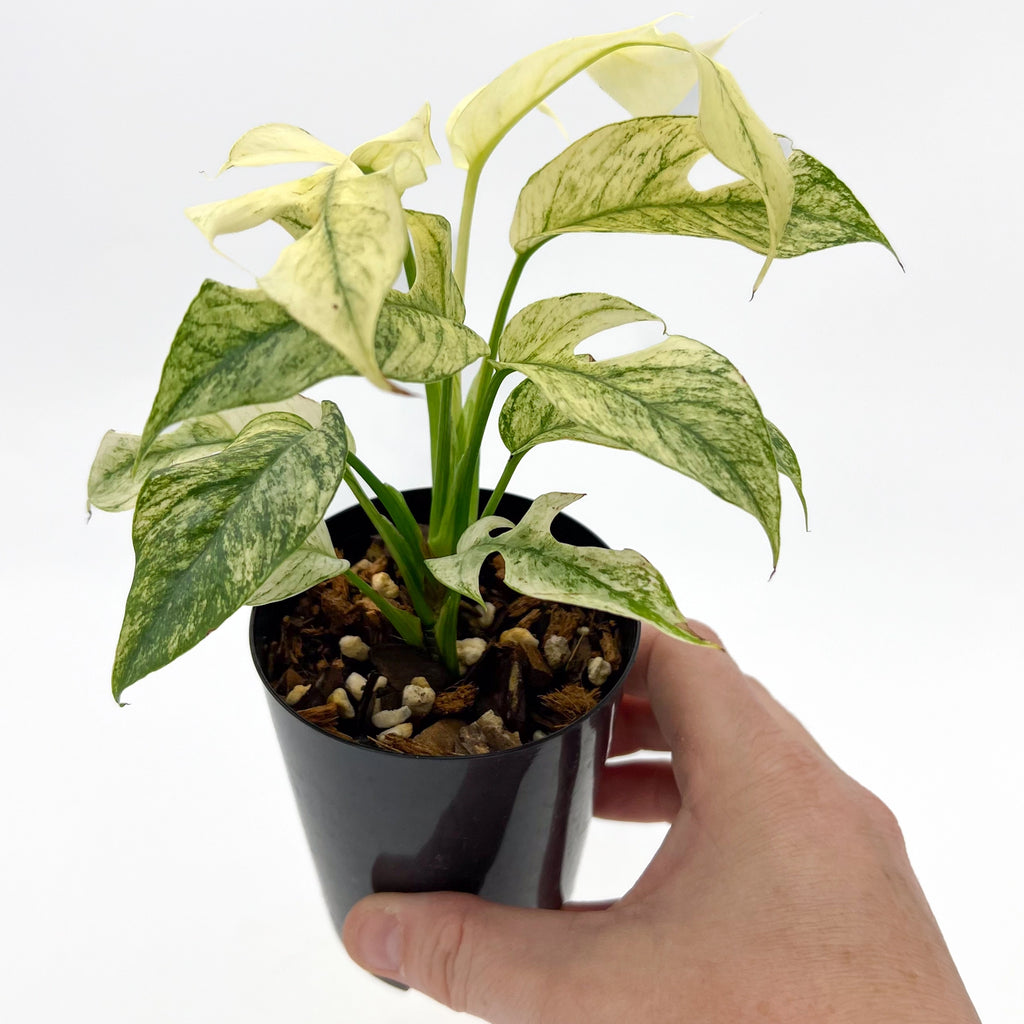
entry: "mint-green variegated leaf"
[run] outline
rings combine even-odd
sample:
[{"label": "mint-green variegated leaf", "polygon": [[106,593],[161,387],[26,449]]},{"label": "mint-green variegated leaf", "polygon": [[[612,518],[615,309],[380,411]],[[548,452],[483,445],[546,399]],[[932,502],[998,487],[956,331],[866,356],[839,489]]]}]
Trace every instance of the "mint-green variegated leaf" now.
[{"label": "mint-green variegated leaf", "polygon": [[[700,191],[691,186],[688,175],[698,160],[708,152],[693,117],[652,117],[606,126],[581,139],[536,173],[522,190],[513,220],[511,240],[516,251],[525,252],[555,235],[574,232],[618,232],[663,233],[731,240],[764,255],[769,251],[770,235],[766,210],[760,192],[752,183],[742,180]],[[818,161],[797,150],[788,159],[795,185],[793,209],[776,254],[784,258],[856,241],[876,241],[888,247],[888,242],[846,186]]]},{"label": "mint-green variegated leaf", "polygon": [[512,455],[522,455],[538,444],[561,440],[572,440],[615,448],[625,447],[597,433],[575,423],[544,396],[543,392],[530,380],[524,380],[512,390],[501,409],[498,424],[500,437]]},{"label": "mint-green variegated leaf", "polygon": [[320,405],[300,395],[283,402],[250,405],[188,420],[177,429],[155,439],[155,443],[143,450],[140,436],[109,431],[102,439],[90,471],[88,486],[88,499],[90,504],[105,511],[124,511],[133,507],[138,493],[147,476],[157,470],[217,453],[233,440],[244,426],[253,419],[268,412],[288,412],[302,417],[315,426],[320,420]]},{"label": "mint-green variegated leaf", "polygon": [[349,568],[349,562],[336,556],[326,523],[323,519],[303,544],[284,561],[245,603],[249,605],[262,605],[282,600],[300,593],[325,580],[333,578]]},{"label": "mint-green variegated leaf", "polygon": [[408,297],[420,308],[433,311],[458,323],[465,320],[465,304],[452,270],[452,236],[450,223],[442,215],[406,210],[406,218],[415,256],[416,270],[415,280]]},{"label": "mint-green variegated leaf", "polygon": [[504,362],[550,361],[571,357],[577,345],[598,332],[638,321],[661,321],[658,317],[623,299],[602,293],[577,293],[534,302],[517,313],[508,323],[499,341],[499,358]]},{"label": "mint-green variegated leaf", "polygon": [[[619,550],[563,544],[552,537],[549,529],[556,514],[583,495],[555,492],[537,498],[517,526],[499,516],[487,517],[472,525],[459,540],[455,554],[426,560],[428,568],[446,586],[482,604],[478,581],[484,561],[496,551],[502,555],[505,565],[505,583],[517,592],[545,600],[574,604],[646,621],[672,636],[702,643],[689,629],[662,576],[642,555],[630,549]],[[490,532],[499,527],[512,527],[494,538]]]},{"label": "mint-green variegated leaf", "polygon": [[108,512],[124,511],[134,507],[138,492],[147,476],[155,470],[218,452],[236,436],[222,422],[212,419],[191,421],[161,438],[150,450],[135,475],[133,470],[140,448],[140,436],[110,431],[104,435],[90,470],[88,485],[88,501],[90,505]]},{"label": "mint-green variegated leaf", "polygon": [[[356,375],[354,365],[323,339],[294,320],[287,311],[259,290],[240,289],[207,280],[189,307],[173,341],[162,371],[159,389],[143,434],[144,449],[165,429],[182,420],[243,405],[280,401],[330,377]],[[394,290],[387,296],[375,329],[375,350],[378,363],[386,378],[410,382],[430,382],[452,375],[487,353],[486,343],[470,329],[433,310],[429,304],[417,305],[407,296]]]},{"label": "mint-green variegated leaf", "polygon": [[[697,66],[692,53],[661,47],[639,46],[617,50],[598,61],[587,70],[591,78],[634,117],[671,113],[698,84]],[[695,44],[696,49],[709,57],[714,57],[728,39],[731,32],[717,39]]]},{"label": "mint-green variegated leaf", "polygon": [[345,424],[335,405],[324,402],[320,426],[313,428],[299,416],[272,412],[251,421],[221,453],[156,472],[148,478],[139,495],[133,525],[136,566],[118,645],[112,682],[115,698],[129,685],[184,653],[247,601],[306,540],[320,522],[344,472],[347,455]]},{"label": "mint-green variegated leaf", "polygon": [[440,163],[440,159],[430,135],[430,104],[424,104],[417,113],[399,128],[361,144],[352,152],[351,160],[367,172],[394,168],[397,187],[401,191],[426,181],[426,167]]},{"label": "mint-green variegated leaf", "polygon": [[629,355],[593,362],[575,357],[500,365],[522,372],[537,385],[543,395],[590,439],[601,436],[612,446],[633,450],[695,479],[718,496],[750,512],[765,528],[776,560],[779,544],[780,493],[773,449],[757,400],[739,372],[725,357],[695,340],[673,335],[661,343]]},{"label": "mint-green variegated leaf", "polygon": [[342,165],[349,161],[349,157],[319,140],[305,130],[289,124],[273,123],[259,126],[247,132],[234,143],[219,174],[233,167],[250,167],[299,162],[304,162]]},{"label": "mint-green variegated leaf", "polygon": [[795,452],[786,438],[774,424],[766,420],[766,424],[776,460],[778,471],[792,482],[803,508],[806,526],[808,522],[808,514],[807,503],[802,488],[802,476],[800,468]]},{"label": "mint-green variegated leaf", "polygon": [[777,138],[755,114],[729,71],[697,50],[694,54],[698,72],[700,93],[698,127],[711,153],[723,164],[753,183],[763,199],[769,228],[769,241],[764,262],[752,288],[756,292],[773,260],[789,219],[794,193],[794,185],[787,161]]},{"label": "mint-green variegated leaf", "polygon": [[284,249],[273,268],[258,281],[265,292],[299,322],[329,343],[367,379],[385,390],[392,389],[376,359],[375,332],[380,308],[399,272],[408,245],[403,211],[393,178],[385,171],[353,178],[334,177],[325,192],[321,217],[307,233]]}]

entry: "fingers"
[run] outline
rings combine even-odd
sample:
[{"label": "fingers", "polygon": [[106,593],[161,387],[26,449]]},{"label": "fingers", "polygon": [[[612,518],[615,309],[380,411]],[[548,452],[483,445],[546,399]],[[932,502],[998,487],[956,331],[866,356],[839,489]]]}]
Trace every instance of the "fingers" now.
[{"label": "fingers", "polygon": [[646,696],[642,697],[626,693],[623,697],[615,713],[609,756],[614,757],[631,753],[641,750],[660,751],[668,750],[668,746]]},{"label": "fingers", "polygon": [[458,1011],[467,1011],[495,1023],[540,1019],[548,991],[567,947],[582,957],[581,936],[573,932],[579,915],[499,906],[469,895],[454,893],[424,893],[420,894],[378,894],[359,901],[346,918],[341,937],[351,957],[369,971],[401,982]]},{"label": "fingers", "polygon": [[[625,701],[637,701],[646,694],[664,744],[672,753],[676,778],[685,803],[700,796],[699,790],[721,785],[725,777],[746,775],[757,750],[775,735],[805,733],[757,682],[746,676],[723,648],[684,643],[652,630],[644,635]],[[628,707],[616,749],[626,750],[636,736],[657,742],[649,723],[643,723],[642,708],[635,703]],[[705,625],[691,621],[688,625],[699,635],[719,645],[718,637]]]},{"label": "fingers", "polygon": [[669,762],[635,762],[605,766],[597,788],[594,811],[596,816],[609,819],[636,822],[673,822],[679,814],[681,801],[675,774]]}]

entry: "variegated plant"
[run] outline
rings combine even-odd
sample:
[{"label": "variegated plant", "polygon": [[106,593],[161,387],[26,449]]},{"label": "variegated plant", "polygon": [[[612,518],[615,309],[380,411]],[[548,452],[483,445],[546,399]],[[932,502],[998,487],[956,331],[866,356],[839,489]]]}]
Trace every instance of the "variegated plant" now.
[{"label": "variegated plant", "polygon": [[[241,606],[279,600],[342,572],[377,603],[399,635],[455,666],[457,610],[462,595],[477,600],[480,565],[494,551],[504,555],[507,584],[528,595],[593,607],[643,620],[676,637],[695,641],[660,574],[637,552],[570,547],[549,533],[552,518],[580,495],[543,494],[518,525],[492,514],[516,467],[541,442],[570,439],[639,452],[693,479],[758,518],[778,554],[781,472],[801,490],[798,462],[782,433],[768,421],[743,377],[725,357],[698,341],[674,334],[642,351],[596,361],[576,349],[597,331],[660,318],[622,298],[594,292],[547,298],[510,314],[517,284],[532,254],[559,235],[581,231],[662,233],[731,240],[764,255],[755,290],[773,260],[858,241],[888,242],[846,186],[811,155],[784,149],[747,104],[730,73],[712,58],[722,41],[696,46],[651,24],[627,31],[567,40],[526,57],[465,99],[448,119],[447,136],[456,164],[467,172],[457,244],[444,217],[406,208],[404,196],[439,159],[430,137],[427,105],[399,129],[342,154],[294,126],[275,124],[253,129],[232,146],[225,168],[315,161],[325,166],[307,177],[187,211],[209,241],[274,220],[292,239],[251,291],[204,281],[171,344],[151,413],[140,436],[109,432],[103,439],[89,478],[89,502],[111,512],[133,507],[136,565],[112,675],[114,695],[190,648]],[[567,80],[585,70],[633,116],[582,137],[531,177],[521,192],[510,230],[514,261],[487,340],[466,324],[463,300],[471,222],[482,168],[511,127]],[[429,414],[433,503],[426,538],[399,494],[359,459],[337,405],[301,398],[304,387],[341,375],[360,375],[381,389],[402,393],[395,381],[425,385]],[[342,481],[349,486],[392,551],[417,614],[402,611],[371,589],[335,555],[322,518]],[[479,510],[479,450],[501,384],[513,373],[525,378],[507,397],[497,423],[510,457],[485,509]],[[735,182],[700,191],[690,183],[690,170],[708,153],[739,175]],[[693,86],[700,90],[697,116],[670,114]],[[460,372],[479,364],[464,399]]]}]

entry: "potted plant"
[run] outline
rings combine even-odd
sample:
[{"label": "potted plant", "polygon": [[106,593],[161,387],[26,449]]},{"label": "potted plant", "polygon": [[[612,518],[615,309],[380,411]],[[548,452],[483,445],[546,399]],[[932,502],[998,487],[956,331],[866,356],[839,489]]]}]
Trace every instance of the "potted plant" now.
[{"label": "potted plant", "polygon": [[[659,571],[635,550],[612,551],[560,512],[581,496],[554,491],[529,502],[505,493],[518,464],[538,445],[563,438],[635,451],[695,480],[759,520],[778,558],[781,473],[802,490],[797,458],[729,359],[704,344],[673,333],[641,351],[597,361],[578,350],[589,337],[615,326],[661,320],[627,299],[597,292],[555,296],[515,308],[515,289],[533,253],[562,235],[581,231],[665,233],[738,242],[764,256],[755,291],[773,261],[857,241],[888,242],[847,187],[813,156],[784,148],[750,108],[729,72],[712,58],[721,41],[700,46],[648,24],[632,30],[563,41],[524,58],[461,102],[446,123],[449,148],[467,177],[456,241],[444,216],[416,210],[407,198],[437,160],[426,105],[401,127],[344,153],[287,124],[262,125],[236,141],[223,168],[314,162],[323,166],[308,176],[187,211],[208,240],[273,221],[291,238],[252,291],[205,280],[173,339],[142,435],[106,434],[89,475],[89,502],[105,511],[132,509],[136,566],[113,668],[113,696],[186,651],[243,605],[253,605],[253,647],[332,914],[339,925],[349,904],[371,888],[464,888],[511,902],[555,907],[573,871],[619,685],[633,655],[640,620],[683,641],[696,642]],[[510,231],[514,260],[489,332],[466,326],[463,299],[471,225],[482,168],[504,135],[566,80],[585,70],[632,115],[580,138],[534,174],[521,190]],[[422,385],[429,418],[430,490],[401,494],[361,460],[338,406],[301,397],[307,386],[342,375],[358,375],[391,396]],[[501,404],[497,425],[509,459],[493,490],[480,490],[478,453],[505,380],[522,378]],[[738,175],[734,182],[701,191],[690,184],[690,170],[708,153]],[[358,503],[329,529],[323,517],[342,482]],[[696,117],[670,113],[695,85],[701,99]]]}]

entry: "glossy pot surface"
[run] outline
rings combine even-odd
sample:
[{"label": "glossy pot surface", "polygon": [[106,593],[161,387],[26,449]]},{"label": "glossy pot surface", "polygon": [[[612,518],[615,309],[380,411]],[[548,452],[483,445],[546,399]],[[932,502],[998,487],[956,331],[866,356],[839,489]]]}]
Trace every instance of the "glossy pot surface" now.
[{"label": "glossy pot surface", "polygon": [[[265,687],[273,721],[330,914],[338,932],[351,905],[370,892],[452,890],[478,894],[489,900],[526,907],[558,908],[571,887],[592,811],[595,783],[607,752],[613,716],[623,681],[635,657],[640,625],[632,620],[620,620],[623,661],[619,676],[595,710],[549,737],[506,751],[463,757],[421,757],[399,754],[341,740],[309,724],[273,692],[263,671],[263,654],[270,638],[276,637],[288,602],[253,609],[250,632],[253,657]],[[371,533],[370,523],[357,506],[333,516],[328,523],[335,544],[349,554],[364,551]],[[554,521],[553,535],[575,545],[606,546],[592,532],[563,514]],[[423,523],[429,516],[429,489],[404,492],[413,514]],[[497,512],[516,522],[531,504],[526,499],[506,494]]]}]

